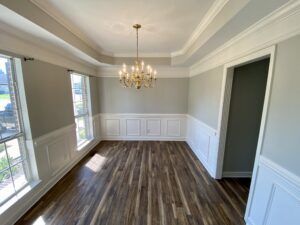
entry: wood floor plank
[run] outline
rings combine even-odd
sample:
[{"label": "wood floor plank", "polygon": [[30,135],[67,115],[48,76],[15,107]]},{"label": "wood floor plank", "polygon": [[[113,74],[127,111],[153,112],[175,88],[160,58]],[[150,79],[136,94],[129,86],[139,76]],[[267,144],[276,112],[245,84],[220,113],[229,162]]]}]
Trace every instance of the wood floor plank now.
[{"label": "wood floor plank", "polygon": [[43,221],[45,225],[173,225],[245,225],[243,218],[249,190],[250,179],[224,179],[219,181],[212,179],[185,142],[135,141],[102,141],[91,153],[76,166],[61,180],[36,204],[18,221],[15,225],[33,225],[38,219]]}]

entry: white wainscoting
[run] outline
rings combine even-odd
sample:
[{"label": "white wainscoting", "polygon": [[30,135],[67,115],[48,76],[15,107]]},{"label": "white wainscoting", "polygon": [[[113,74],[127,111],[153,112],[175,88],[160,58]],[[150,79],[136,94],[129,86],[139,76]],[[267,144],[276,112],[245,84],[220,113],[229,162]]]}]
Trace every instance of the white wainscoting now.
[{"label": "white wainscoting", "polygon": [[171,140],[184,141],[186,138],[186,114],[100,114],[101,122],[101,136],[102,140]]},{"label": "white wainscoting", "polygon": [[12,204],[2,212],[0,214],[0,224],[7,225],[13,224],[35,203],[54,185],[88,153],[95,146],[100,142],[100,117],[97,115],[92,117],[93,131],[94,138],[85,146],[79,151],[77,150],[76,135],[76,129],[75,124],[70,125],[51,132],[35,139],[26,141],[27,146],[32,164],[36,164],[36,168],[33,168],[33,176],[36,180],[35,185],[32,185],[27,193],[13,200],[15,204]]},{"label": "white wainscoting", "polygon": [[218,142],[218,137],[216,129],[212,128],[206,124],[195,118],[189,115],[187,117],[187,137],[186,141],[204,166],[212,177],[216,177],[216,164],[217,160]]},{"label": "white wainscoting", "polygon": [[300,177],[299,177],[283,168],[269,159],[262,156],[260,157],[257,175],[254,179],[253,183],[254,187],[253,195],[249,197],[250,207],[246,216],[247,225],[300,225]]}]

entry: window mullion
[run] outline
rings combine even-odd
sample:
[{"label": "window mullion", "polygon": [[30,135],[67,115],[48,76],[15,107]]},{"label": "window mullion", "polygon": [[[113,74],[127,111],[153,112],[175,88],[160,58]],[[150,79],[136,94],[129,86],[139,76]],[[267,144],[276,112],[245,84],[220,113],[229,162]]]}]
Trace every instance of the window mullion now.
[{"label": "window mullion", "polygon": [[9,155],[8,155],[6,143],[4,143],[5,151],[8,164],[9,167],[8,168],[10,172],[10,178],[11,178],[14,189],[14,192],[16,192],[15,183],[14,182],[12,170],[9,158]]}]

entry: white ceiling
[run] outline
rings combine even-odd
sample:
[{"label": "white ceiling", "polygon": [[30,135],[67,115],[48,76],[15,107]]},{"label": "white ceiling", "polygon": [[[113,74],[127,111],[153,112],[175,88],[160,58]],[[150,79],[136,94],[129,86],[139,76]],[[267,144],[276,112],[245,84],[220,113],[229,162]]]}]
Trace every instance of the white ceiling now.
[{"label": "white ceiling", "polygon": [[74,0],[31,0],[34,2],[46,12],[60,22],[72,32],[96,49],[107,53],[111,53],[116,56],[127,56],[135,53],[135,32],[132,28],[132,24],[139,23],[143,26],[140,32],[140,51],[143,55],[152,56],[170,56],[171,53],[177,51],[182,48],[214,2],[214,0],[121,0],[78,0],[74,2]]}]

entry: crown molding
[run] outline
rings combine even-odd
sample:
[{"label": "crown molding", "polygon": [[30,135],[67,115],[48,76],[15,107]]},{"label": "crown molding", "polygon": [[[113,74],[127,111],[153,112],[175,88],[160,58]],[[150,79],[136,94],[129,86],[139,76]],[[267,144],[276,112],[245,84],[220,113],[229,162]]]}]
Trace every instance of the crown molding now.
[{"label": "crown molding", "polygon": [[91,64],[85,63],[81,60],[76,59],[69,57],[69,54],[61,54],[51,48],[44,45],[39,44],[33,40],[26,40],[22,37],[20,37],[6,30],[1,25],[0,30],[0,40],[1,38],[0,47],[1,50],[20,55],[21,56],[27,56],[56,65],[67,68],[79,71],[88,74],[92,75],[96,75],[96,66],[92,66]]},{"label": "crown molding", "polygon": [[30,0],[33,4],[44,12],[51,17],[57,22],[67,29],[67,30],[80,39],[84,42],[90,47],[95,50],[104,55],[112,57],[114,56],[113,53],[112,53],[101,48],[89,38],[73,26],[71,25],[64,19],[56,13],[55,12],[54,8],[52,7],[44,1],[38,0]]},{"label": "crown molding", "polygon": [[206,56],[190,67],[190,77],[195,76],[236,59],[270,46],[299,34],[300,34],[300,0],[290,0],[284,5],[268,15],[251,26]]},{"label": "crown molding", "polygon": [[[139,57],[144,58],[169,58],[171,57],[170,53],[141,53],[139,51]],[[115,53],[113,54],[112,55],[112,56],[117,58],[118,57],[122,58],[123,57],[130,58],[134,58],[136,57],[136,53]]]},{"label": "crown molding", "polygon": [[210,24],[213,20],[219,13],[224,7],[228,2],[230,0],[216,0],[207,12],[204,17],[196,28],[193,32],[191,36],[180,50],[176,51],[171,53],[171,56],[174,57],[186,54],[189,48],[193,47],[192,46],[200,36],[203,32]]},{"label": "crown molding", "polygon": [[[189,76],[189,68],[187,67],[180,67],[162,66],[155,66],[156,71],[157,69],[158,76],[157,74],[158,79],[165,78],[188,78]],[[118,72],[120,70],[121,66],[105,66],[101,67],[98,67],[97,76],[100,77],[119,77]]]}]

